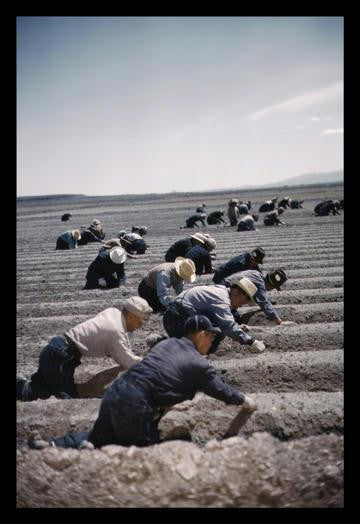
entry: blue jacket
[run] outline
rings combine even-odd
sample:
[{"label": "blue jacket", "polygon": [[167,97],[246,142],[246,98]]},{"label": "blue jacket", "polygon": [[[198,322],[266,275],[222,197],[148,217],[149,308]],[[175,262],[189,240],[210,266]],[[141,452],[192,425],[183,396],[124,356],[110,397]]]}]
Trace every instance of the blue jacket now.
[{"label": "blue jacket", "polygon": [[135,383],[137,388],[144,392],[150,404],[155,407],[163,407],[173,405],[193,398],[197,391],[201,391],[210,396],[229,404],[242,404],[244,400],[244,394],[224,383],[217,372],[197,350],[192,341],[185,337],[179,338],[170,338],[156,344],[142,360],[130,368],[122,375],[121,379],[129,380]]},{"label": "blue jacket", "polygon": [[213,282],[217,284],[218,283],[225,278],[237,272],[249,269],[249,267],[251,256],[250,252],[246,252],[232,258],[227,262],[216,269],[215,274],[213,278]]},{"label": "blue jacket", "polygon": [[213,271],[210,253],[205,248],[200,245],[195,245],[186,252],[185,257],[191,259],[194,263],[196,267],[196,274],[198,275],[210,273]]},{"label": "blue jacket", "polygon": [[[257,286],[257,291],[254,296],[254,300],[265,314],[269,320],[273,320],[278,315],[272,304],[268,297],[267,292],[265,286],[265,282],[263,274],[258,270],[246,270],[235,273],[232,277],[242,278],[246,277]],[[229,280],[225,279],[226,284],[229,285]]]},{"label": "blue jacket", "polygon": [[77,242],[73,236],[72,235],[72,231],[67,231],[60,235],[60,237],[61,239],[68,244],[69,248],[72,249],[77,248]]},{"label": "blue jacket", "polygon": [[125,275],[124,264],[116,264],[110,259],[110,250],[106,250],[99,253],[93,262],[90,265],[86,277],[87,280],[96,280],[101,277],[105,279],[108,287],[117,287],[121,283],[125,283]]}]

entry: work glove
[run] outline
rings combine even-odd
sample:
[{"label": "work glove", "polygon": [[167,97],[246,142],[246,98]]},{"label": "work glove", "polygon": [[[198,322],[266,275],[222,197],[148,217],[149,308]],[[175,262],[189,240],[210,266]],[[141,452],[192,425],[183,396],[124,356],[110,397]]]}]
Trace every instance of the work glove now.
[{"label": "work glove", "polygon": [[282,321],[280,325],[282,326],[286,326],[297,325],[297,323],[293,321]]},{"label": "work glove", "polygon": [[265,345],[263,341],[258,340],[254,340],[254,341],[250,346],[251,351],[255,353],[262,353],[265,349]]},{"label": "work glove", "polygon": [[98,279],[98,285],[101,287],[107,287],[107,285],[106,280],[102,277]]},{"label": "work glove", "polygon": [[245,394],[245,399],[242,405],[242,408],[243,410],[251,413],[257,409],[257,406],[255,402],[250,396],[246,395]]}]

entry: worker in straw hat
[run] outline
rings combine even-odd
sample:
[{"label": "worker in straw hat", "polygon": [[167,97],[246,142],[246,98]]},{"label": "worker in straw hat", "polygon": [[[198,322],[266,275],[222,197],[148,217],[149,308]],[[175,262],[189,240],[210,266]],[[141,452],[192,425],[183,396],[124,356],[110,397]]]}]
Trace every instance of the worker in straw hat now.
[{"label": "worker in straw hat", "polygon": [[[130,297],[125,302],[121,310],[115,307],[108,308],[89,319],[68,330],[62,335],[53,337],[40,353],[38,370],[27,380],[17,377],[17,400],[28,401],[48,398],[53,395],[57,398],[75,398],[94,395],[89,394],[93,388],[106,385],[95,383],[97,379],[91,378],[88,384],[76,385],[74,381],[74,371],[81,363],[82,357],[111,357],[117,364],[116,368],[111,369],[113,381],[120,371],[127,369],[141,360],[138,356],[134,355],[132,351],[130,334],[141,327],[144,322],[148,319],[152,310],[146,301],[138,297]],[[102,382],[110,383],[111,379],[108,375],[100,377]]]},{"label": "worker in straw hat", "polygon": [[228,336],[241,343],[250,347],[251,351],[259,353],[264,351],[265,347],[264,343],[247,334],[235,320],[232,311],[246,304],[255,304],[253,298],[257,290],[256,286],[247,278],[238,279],[234,278],[229,288],[219,285],[215,285],[195,286],[180,293],[176,298],[173,303],[169,305],[164,314],[163,323],[165,330],[170,337],[182,337],[185,322],[188,317],[195,314],[207,316],[214,325],[220,328],[221,332],[215,339],[210,349],[210,353],[216,351],[221,341]]},{"label": "worker in straw hat", "polygon": [[125,284],[126,280],[124,264],[127,257],[126,251],[121,247],[114,247],[114,248],[100,252],[95,259],[89,266],[86,277],[86,283],[84,289],[109,288],[114,288]]},{"label": "worker in straw hat", "polygon": [[184,282],[193,283],[196,278],[195,272],[196,270],[194,262],[189,259],[181,257],[177,257],[174,262],[169,263],[165,262],[150,269],[146,276],[143,278],[138,287],[138,295],[147,300],[155,313],[165,311],[166,307],[174,300],[170,293],[171,288],[175,290],[176,296],[183,291]]},{"label": "worker in straw hat", "polygon": [[62,250],[73,249],[78,247],[78,242],[81,238],[81,233],[79,229],[75,229],[75,230],[66,231],[58,237],[56,244],[56,250]]},{"label": "worker in straw hat", "polygon": [[[250,269],[237,272],[219,283],[230,287],[233,278],[241,279],[246,278],[248,279],[256,286],[257,290],[253,298],[256,305],[259,306],[269,320],[274,321],[276,324],[285,326],[295,324],[295,322],[282,320],[269,299],[267,292],[276,289],[277,291],[281,291],[281,286],[284,285],[287,280],[287,276],[284,270],[280,269],[271,270],[266,272],[254,269]],[[250,314],[241,315],[237,312],[233,312],[234,317],[239,324],[246,324],[246,317]]]},{"label": "worker in straw hat", "polygon": [[205,242],[205,236],[200,233],[195,233],[189,237],[180,239],[170,246],[165,255],[165,262],[173,262],[178,256],[185,257],[185,255],[192,247],[196,245],[200,245],[204,246]]},{"label": "worker in straw hat", "polygon": [[184,326],[184,334],[180,339],[170,338],[160,342],[137,364],[129,369],[112,383],[102,399],[98,416],[90,432],[82,431],[72,431],[61,437],[54,438],[49,441],[34,439],[29,441],[30,448],[41,449],[51,446],[55,447],[85,449],[101,448],[106,445],[136,446],[141,447],[160,443],[161,437],[158,426],[162,416],[174,405],[193,398],[198,391],[206,394],[227,404],[240,405],[244,411],[251,412],[256,409],[256,404],[251,397],[225,383],[216,369],[203,356],[208,354],[213,338],[221,331],[213,325],[207,317],[202,315],[195,315],[188,318]]},{"label": "worker in straw hat", "polygon": [[213,273],[212,261],[210,253],[216,248],[216,242],[214,238],[204,236],[204,245],[196,245],[192,247],[187,252],[185,256],[193,261],[195,265],[197,275]]}]

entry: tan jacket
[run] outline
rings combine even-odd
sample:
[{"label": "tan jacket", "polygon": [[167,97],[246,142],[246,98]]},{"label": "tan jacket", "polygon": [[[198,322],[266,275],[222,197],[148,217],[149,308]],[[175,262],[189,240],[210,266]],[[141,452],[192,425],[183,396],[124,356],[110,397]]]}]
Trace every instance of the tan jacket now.
[{"label": "tan jacket", "polygon": [[116,308],[107,308],[94,317],[83,322],[68,330],[65,334],[73,341],[84,356],[95,357],[111,356],[123,369],[127,369],[143,359],[132,354],[130,339],[131,334],[126,331],[125,322],[122,312]]}]

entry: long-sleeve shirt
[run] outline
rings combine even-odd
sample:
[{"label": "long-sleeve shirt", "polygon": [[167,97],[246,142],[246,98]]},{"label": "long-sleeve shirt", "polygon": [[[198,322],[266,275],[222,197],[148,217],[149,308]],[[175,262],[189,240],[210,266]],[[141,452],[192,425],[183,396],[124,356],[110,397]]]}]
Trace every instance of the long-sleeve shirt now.
[{"label": "long-sleeve shirt", "polygon": [[225,222],[223,218],[223,212],[221,211],[215,211],[211,213],[207,216],[208,223],[215,221]]},{"label": "long-sleeve shirt", "polygon": [[167,251],[165,255],[165,258],[166,262],[173,262],[178,256],[185,257],[185,255],[193,245],[191,238],[185,238],[177,241],[173,244],[170,247]]},{"label": "long-sleeve shirt", "polygon": [[184,310],[189,316],[197,314],[203,314],[208,317],[213,324],[219,327],[224,335],[228,336],[244,345],[250,345],[254,340],[254,338],[246,334],[236,322],[231,311],[231,305],[229,289],[221,285],[208,285],[206,286],[195,286],[182,292],[176,297],[175,302],[180,304]]},{"label": "long-sleeve shirt", "polygon": [[253,217],[249,214],[247,215],[246,215],[240,220],[238,224],[238,228],[243,228],[247,230],[255,230],[255,221]]},{"label": "long-sleeve shirt", "polygon": [[185,257],[191,259],[194,263],[196,267],[196,274],[198,275],[212,273],[213,271],[211,257],[209,252],[203,247],[199,245],[195,245],[189,249],[185,255]]},{"label": "long-sleeve shirt", "polygon": [[229,220],[237,221],[238,220],[240,215],[238,206],[236,205],[229,205],[227,212],[227,213]]},{"label": "long-sleeve shirt", "polygon": [[186,223],[187,227],[192,227],[197,226],[197,222],[199,221],[204,225],[202,226],[206,226],[206,224],[203,217],[199,214],[194,214],[196,215],[193,215],[186,220]]},{"label": "long-sleeve shirt", "polygon": [[238,206],[239,214],[242,215],[247,215],[249,212],[248,206],[245,204],[239,204]]},{"label": "long-sleeve shirt", "polygon": [[216,269],[215,274],[213,278],[213,282],[217,284],[218,283],[225,278],[237,272],[246,270],[250,268],[251,253],[246,252],[232,258],[227,262]]},{"label": "long-sleeve shirt", "polygon": [[90,265],[86,277],[87,280],[96,280],[100,278],[104,278],[107,283],[107,287],[117,287],[121,283],[125,283],[125,274],[124,263],[120,264],[117,264],[112,261],[110,257],[110,252],[107,250],[99,253],[93,262]]},{"label": "long-sleeve shirt", "polygon": [[73,237],[72,232],[73,231],[67,231],[60,235],[60,237],[58,237],[68,244],[70,250],[71,249],[77,248],[77,242],[75,238]]},{"label": "long-sleeve shirt", "polygon": [[156,290],[157,296],[162,305],[166,307],[173,301],[173,297],[170,294],[170,288],[174,288],[176,295],[177,295],[183,291],[184,283],[176,271],[174,263],[162,263],[152,268],[148,273],[144,279],[146,285]]},{"label": "long-sleeve shirt", "polygon": [[278,211],[276,210],[274,210],[266,215],[264,219],[264,223],[267,223],[267,225],[276,225],[281,224],[281,220],[280,220]]},{"label": "long-sleeve shirt", "polygon": [[[268,297],[267,291],[266,291],[264,278],[262,274],[259,270],[245,270],[243,271],[237,272],[232,275],[233,278],[238,278],[240,279],[245,277],[255,284],[257,290],[253,298],[254,300],[265,314],[269,320],[273,320],[274,318],[279,317],[277,313]],[[229,280],[225,279],[227,280],[227,285],[229,285]]]},{"label": "long-sleeve shirt", "polygon": [[173,405],[193,398],[197,392],[201,391],[210,396],[226,403],[239,405],[243,403],[245,398],[243,393],[224,383],[218,373],[198,351],[190,339],[183,337],[179,339],[170,338],[156,344],[145,357],[142,361],[134,366],[123,375],[122,379],[133,381],[139,389],[145,393],[150,403],[155,407],[164,407]]},{"label": "long-sleeve shirt", "polygon": [[111,356],[123,369],[127,369],[142,359],[133,354],[131,347],[132,334],[127,331],[123,314],[118,308],[108,308],[93,317],[77,325],[69,330],[65,333],[75,344],[84,356],[95,357]]},{"label": "long-sleeve shirt", "polygon": [[86,229],[81,231],[81,238],[78,242],[78,245],[85,245],[90,242],[101,242],[101,239],[97,236],[89,229]]}]

